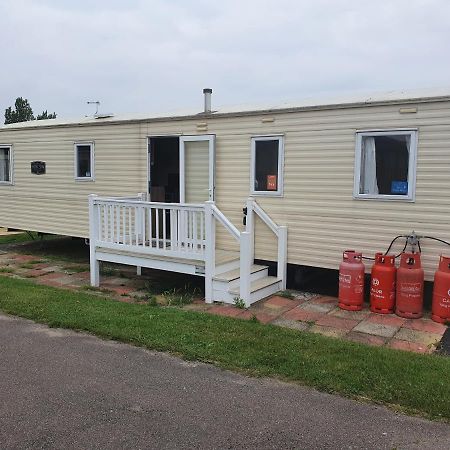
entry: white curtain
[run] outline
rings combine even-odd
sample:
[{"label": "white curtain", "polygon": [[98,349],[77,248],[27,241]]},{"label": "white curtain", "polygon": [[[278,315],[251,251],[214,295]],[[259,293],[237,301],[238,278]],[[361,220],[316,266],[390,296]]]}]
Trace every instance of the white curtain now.
[{"label": "white curtain", "polygon": [[361,165],[360,190],[360,194],[370,194],[374,195],[379,193],[377,182],[376,173],[376,154],[375,137],[364,137],[362,140]]},{"label": "white curtain", "polygon": [[9,150],[7,149],[0,149],[0,181],[9,181]]},{"label": "white curtain", "polygon": [[408,155],[410,155],[411,136],[410,134],[406,135],[405,134],[405,138],[406,146],[408,151]]}]

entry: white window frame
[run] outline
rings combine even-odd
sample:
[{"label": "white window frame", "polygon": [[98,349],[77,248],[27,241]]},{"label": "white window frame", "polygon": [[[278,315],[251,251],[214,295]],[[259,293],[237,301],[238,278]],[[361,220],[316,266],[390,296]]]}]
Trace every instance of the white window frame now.
[{"label": "white window frame", "polygon": [[[94,153],[95,149],[94,141],[80,141],[74,143],[74,177],[75,181],[85,182],[88,181],[95,181],[95,165],[94,167],[95,157]],[[90,154],[91,176],[89,177],[78,177],[78,146],[90,146]]]},{"label": "white window frame", "polygon": [[[360,200],[398,201],[409,202],[415,202],[416,178],[418,133],[418,129],[385,129],[381,130],[372,130],[356,131],[355,159],[354,183],[353,194],[353,198]],[[409,163],[408,168],[408,191],[407,195],[393,194],[362,194],[359,192],[360,186],[362,150],[362,139],[365,137],[390,136],[393,135],[410,135]]]},{"label": "white window frame", "polygon": [[[284,190],[284,135],[280,134],[274,134],[272,135],[264,135],[252,136],[251,141],[251,151],[250,184],[250,192],[253,196],[276,197],[282,197]],[[255,183],[255,174],[256,152],[256,142],[261,141],[272,141],[277,139],[278,143],[278,170],[277,191],[257,191],[254,189]]]},{"label": "white window frame", "polygon": [[13,165],[14,161],[13,152],[13,145],[11,144],[0,144],[0,148],[8,148],[9,150],[9,181],[0,181],[0,186],[10,186],[14,184],[13,181]]}]

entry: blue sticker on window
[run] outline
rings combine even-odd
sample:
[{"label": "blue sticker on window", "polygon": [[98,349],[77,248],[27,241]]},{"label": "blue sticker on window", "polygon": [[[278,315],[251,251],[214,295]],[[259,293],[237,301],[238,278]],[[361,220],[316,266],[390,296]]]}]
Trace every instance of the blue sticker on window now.
[{"label": "blue sticker on window", "polygon": [[391,186],[391,194],[394,194],[407,195],[408,191],[408,182],[404,181],[392,181]]}]

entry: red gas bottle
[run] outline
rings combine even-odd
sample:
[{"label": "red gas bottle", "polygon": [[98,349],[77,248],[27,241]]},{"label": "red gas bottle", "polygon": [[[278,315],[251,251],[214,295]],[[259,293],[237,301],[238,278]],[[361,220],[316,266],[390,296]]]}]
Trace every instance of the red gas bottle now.
[{"label": "red gas bottle", "polygon": [[339,299],[338,306],[342,309],[353,311],[361,310],[363,306],[364,292],[364,265],[362,262],[362,254],[354,251],[355,250],[348,250],[343,253],[343,260],[339,268]]},{"label": "red gas bottle", "polygon": [[434,283],[432,305],[432,320],[436,322],[443,323],[450,321],[450,257],[441,256],[440,259],[439,267],[435,274]]},{"label": "red gas bottle", "polygon": [[383,314],[390,314],[394,312],[395,300],[396,278],[395,255],[385,255],[382,253],[376,253],[375,258],[375,262],[372,268],[371,275],[370,302],[370,308],[372,312]]},{"label": "red gas bottle", "polygon": [[423,301],[424,275],[424,271],[421,266],[420,253],[403,253],[401,256],[400,267],[397,272],[396,305],[396,313],[398,316],[412,319],[422,317]]}]

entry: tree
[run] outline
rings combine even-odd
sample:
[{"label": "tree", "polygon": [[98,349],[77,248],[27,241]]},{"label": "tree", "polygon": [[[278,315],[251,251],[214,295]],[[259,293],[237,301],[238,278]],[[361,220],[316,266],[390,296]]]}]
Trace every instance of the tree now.
[{"label": "tree", "polygon": [[[5,111],[5,124],[9,124],[28,121],[35,120],[32,109],[27,99],[23,99],[22,97],[18,97],[15,102],[15,109],[8,107]],[[37,120],[50,119],[56,119],[56,112],[50,113],[46,110],[39,114],[36,118]]]},{"label": "tree", "polygon": [[47,110],[44,111],[36,117],[36,120],[54,119],[55,119],[57,115],[56,114],[55,112],[51,113],[48,113]]},{"label": "tree", "polygon": [[18,97],[15,102],[15,111],[9,106],[5,111],[5,124],[9,124],[34,120],[33,112],[31,107],[27,99],[23,99],[22,97]]}]

